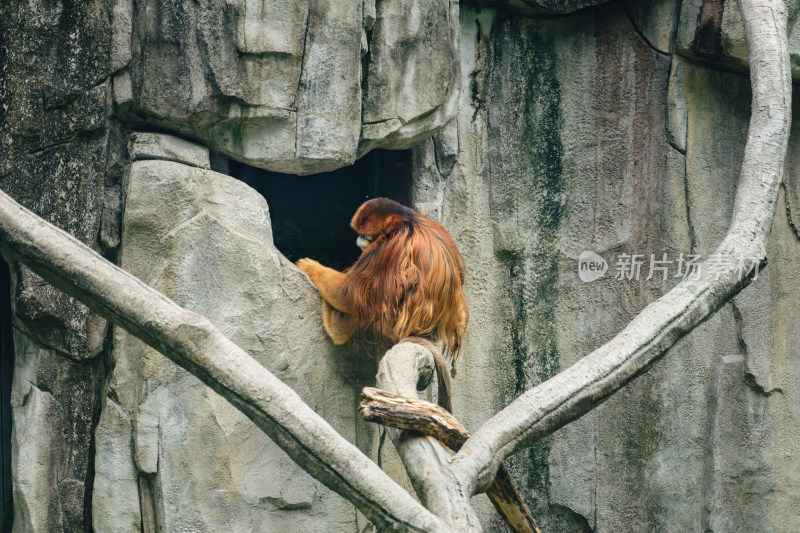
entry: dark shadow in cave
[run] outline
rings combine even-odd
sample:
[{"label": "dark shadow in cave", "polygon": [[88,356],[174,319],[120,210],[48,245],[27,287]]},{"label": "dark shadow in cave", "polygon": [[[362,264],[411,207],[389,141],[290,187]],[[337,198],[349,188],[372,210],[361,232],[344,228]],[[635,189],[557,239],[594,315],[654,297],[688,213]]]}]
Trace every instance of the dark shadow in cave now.
[{"label": "dark shadow in cave", "polygon": [[305,176],[283,174],[252,167],[232,160],[228,163],[230,175],[246,183],[265,197],[269,208],[275,246],[292,262],[304,257],[310,257],[329,267],[341,270],[351,265],[358,257],[361,251],[356,244],[357,235],[348,224],[356,210],[365,200],[376,197],[388,197],[409,206],[412,177],[411,151],[374,150],[352,165],[335,171]]}]

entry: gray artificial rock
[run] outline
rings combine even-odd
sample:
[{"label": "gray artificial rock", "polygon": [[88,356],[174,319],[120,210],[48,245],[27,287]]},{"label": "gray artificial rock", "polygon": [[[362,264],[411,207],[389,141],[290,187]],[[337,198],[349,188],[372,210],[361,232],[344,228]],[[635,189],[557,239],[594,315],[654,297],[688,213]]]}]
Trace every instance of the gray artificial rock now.
[{"label": "gray artificial rock", "polygon": [[362,113],[362,136],[359,154],[374,147],[409,148],[447,124],[455,115],[460,85],[458,1],[425,0],[411,3],[401,0],[383,0],[377,3],[376,19],[371,31],[368,61],[366,65],[364,103]]},{"label": "gray artificial rock", "polygon": [[[784,180],[784,185],[787,208],[788,223],[799,239],[800,237],[800,153],[790,151],[787,156]],[[793,101],[793,116],[800,114],[800,101]]]},{"label": "gray artificial rock", "polygon": [[11,449],[12,464],[11,479],[13,490],[13,532],[48,531],[84,531],[84,495],[87,484],[91,483],[89,467],[90,456],[91,428],[84,420],[91,420],[94,393],[93,384],[93,368],[75,363],[44,347],[23,333],[15,331],[14,342],[16,359],[11,395],[12,428]]},{"label": "gray artificial rock", "polygon": [[651,47],[665,54],[672,52],[675,48],[675,37],[681,8],[682,0],[652,0],[644,2],[633,0],[626,0],[624,4],[625,8],[637,30]]},{"label": "gray artificial rock", "polygon": [[[360,101],[360,46],[361,6],[350,3],[264,2],[239,1],[230,3],[159,2],[158,10],[137,6],[133,14],[133,58],[128,71],[120,73],[120,98],[124,114],[143,116],[150,123],[203,140],[208,147],[249,163],[279,171],[305,173],[332,169],[352,163],[358,138]],[[126,94],[130,75],[130,100]],[[307,148],[317,144],[311,154]]]},{"label": "gray artificial rock", "polygon": [[[230,338],[287,383],[346,436],[371,448],[373,428],[354,424],[354,408],[359,388],[374,375],[374,363],[360,354],[333,347],[321,328],[320,301],[307,277],[273,248],[269,212],[264,199],[242,182],[215,172],[165,160],[142,160],[130,165],[119,265],[189,309],[205,315]],[[139,507],[144,530],[157,526],[169,530],[248,532],[258,523],[286,531],[353,530],[356,516],[351,506],[301,470],[264,434],[232,406],[193,376],[118,328],[113,342],[114,370],[104,408],[111,411],[99,422],[93,512],[98,531],[134,531]],[[137,498],[120,506],[121,493],[133,493],[136,486]]]},{"label": "gray artificial rock", "polygon": [[[134,14],[134,31],[141,46],[129,70],[119,74],[118,103],[127,115],[145,115],[149,121],[181,133],[201,138],[209,147],[250,164],[284,172],[307,173],[331,170],[354,162],[360,129],[361,89],[361,47],[362,6],[350,3],[310,4],[306,2],[283,3],[239,2],[222,6],[203,3],[179,8],[165,2],[153,20],[144,14]],[[193,97],[184,98],[187,86]],[[174,46],[180,53],[168,53]]]},{"label": "gray artificial rock", "polygon": [[[158,8],[118,0],[114,8],[114,64],[119,70],[113,78],[114,100],[119,116],[145,122],[201,141],[209,148],[245,163],[279,172],[305,174],[329,171],[348,165],[374,147],[407,148],[441,128],[454,117],[459,90],[458,2],[328,2],[266,2],[246,0],[224,3],[157,1]],[[124,53],[126,38],[130,43],[130,52]]]},{"label": "gray artificial rock", "polygon": [[173,161],[204,169],[210,169],[210,163],[209,150],[202,146],[171,135],[142,132],[133,132],[129,146],[129,154],[131,161],[154,159]]},{"label": "gray artificial rock", "polygon": [[[5,2],[0,8],[0,32],[15,45],[4,48],[0,83],[0,186],[18,201],[89,245],[94,245],[100,224],[107,170],[125,148],[111,146],[109,66],[108,62],[110,26],[107,6],[103,0],[86,0],[73,3],[66,16],[62,5],[12,5]],[[105,324],[83,305],[62,294],[22,266],[16,280],[16,323],[39,342],[76,360],[90,360],[98,354]]]},{"label": "gray artificial rock", "polygon": [[[676,283],[676,278],[644,280],[647,264],[639,281],[616,279],[615,261],[620,253],[710,254],[729,225],[749,116],[749,79],[666,55],[641,39],[620,6],[604,6],[560,18],[534,18],[522,22],[509,15],[461,7],[463,84],[473,83],[470,98],[462,97],[458,119],[458,156],[447,179],[437,172],[437,144],[429,140],[414,149],[414,202],[443,222],[461,248],[468,268],[467,292],[471,311],[469,331],[454,387],[454,411],[470,429],[478,426],[514,396],[570,365],[617,333],[637,312]],[[793,140],[786,173],[786,195],[781,195],[769,245],[769,264],[758,280],[672,349],[663,360],[597,409],[510,460],[510,469],[544,531],[652,531],[668,525],[677,530],[794,531],[798,528],[791,502],[797,495],[795,391],[799,375],[789,363],[796,354],[794,315],[783,307],[793,305],[799,243],[786,209],[797,212],[797,167]],[[584,250],[596,251],[608,260],[611,268],[604,278],[587,284],[577,277],[577,256]],[[490,507],[481,516],[488,531],[503,531]]]},{"label": "gray artificial rock", "polygon": [[[138,473],[131,458],[134,454],[131,432],[131,421],[125,410],[112,398],[106,398],[102,408],[101,415],[95,433],[95,468],[100,477],[96,473],[93,496],[93,508],[99,512],[92,512],[92,527],[95,532],[136,533],[142,531],[141,508],[138,477],[146,475]],[[106,479],[114,481],[105,483]]]},{"label": "gray artificial rock", "polygon": [[[746,74],[748,66],[748,52],[741,12],[737,3],[712,0],[691,0],[681,3],[679,29],[675,42],[676,48],[681,54],[722,64]],[[789,14],[788,28],[790,61],[792,69],[792,77],[796,80],[800,77],[800,4],[796,0],[785,0],[785,4]]]},{"label": "gray artificial rock", "polygon": [[[125,156],[125,142],[116,142],[120,126],[111,119],[111,4],[105,0],[78,0],[66,3],[38,2],[22,3],[0,1],[0,188],[19,202],[99,251],[104,247],[96,240],[104,225],[113,248],[113,215],[103,222],[107,189],[119,182],[118,164]],[[103,381],[105,322],[82,304],[60,292],[24,267],[12,264],[15,341],[15,381],[11,397],[14,440],[11,446],[10,478],[15,502],[15,531],[85,531],[90,525],[89,510],[85,504],[90,499],[93,416],[99,413],[94,387]]]},{"label": "gray artificial rock", "polygon": [[603,4],[608,2],[608,0],[468,0],[465,4],[478,7],[490,7],[501,11],[514,12],[520,12],[527,15],[544,14],[565,14],[580,10],[585,8]]}]

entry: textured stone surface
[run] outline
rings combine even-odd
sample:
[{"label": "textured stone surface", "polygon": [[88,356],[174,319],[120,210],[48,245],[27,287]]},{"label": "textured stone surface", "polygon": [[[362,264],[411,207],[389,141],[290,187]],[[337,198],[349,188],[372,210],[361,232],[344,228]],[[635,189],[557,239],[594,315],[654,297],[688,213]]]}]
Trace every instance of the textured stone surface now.
[{"label": "textured stone surface", "polygon": [[[102,21],[103,1],[77,2],[67,14],[57,5],[14,9],[6,2],[0,9],[0,24],[5,38],[0,96],[0,186],[21,203],[88,244],[94,244],[100,229],[107,170],[113,160],[124,152],[124,147],[109,148],[111,138],[108,69],[103,56],[109,21]],[[18,325],[40,342],[76,359],[87,359],[97,354],[102,336],[103,323],[79,303],[55,290],[27,269],[21,268],[16,289],[16,318]]]},{"label": "textured stone surface", "polygon": [[[113,257],[118,220],[118,196],[112,193],[119,183],[126,145],[120,138],[120,126],[111,120],[110,3],[105,0],[78,0],[67,2],[0,2],[0,188],[26,206],[87,244]],[[14,495],[15,531],[85,531],[90,522],[88,505],[92,483],[92,424],[95,413],[95,388],[102,375],[102,352],[106,324],[83,305],[64,295],[22,266],[14,265],[14,302],[17,357],[12,398],[13,436],[11,473]]]},{"label": "textured stone surface", "polygon": [[201,139],[210,147],[249,163],[284,172],[307,172],[328,170],[352,163],[360,133],[361,3],[352,2],[273,2],[247,1],[225,2],[158,1],[150,5],[135,4],[130,28],[120,32],[132,31],[132,63],[114,78],[121,88],[117,103],[124,115],[143,116],[148,122]]},{"label": "textured stone surface", "polygon": [[[412,196],[419,210],[445,223],[467,259],[471,323],[454,386],[455,412],[472,430],[523,391],[564,368],[605,341],[676,280],[615,280],[618,254],[709,254],[728,226],[749,115],[749,80],[742,74],[747,58],[736,4],[711,0],[595,2],[470,2],[413,1],[315,2],[81,0],[65,4],[0,2],[0,187],[180,302],[207,317],[295,389],[337,429],[376,459],[393,476],[409,486],[393,448],[354,415],[359,387],[372,382],[376,366],[357,349],[333,348],[320,327],[319,300],[309,282],[273,248],[268,207],[248,186],[206,168],[226,169],[226,156],[277,171],[307,173],[341,167],[373,147],[406,148],[414,143]],[[369,531],[365,518],[294,466],[262,433],[196,379],[117,329],[110,339],[105,323],[28,272],[15,268],[16,363],[13,394],[15,531],[274,531]],[[782,195],[769,246],[769,265],[756,282],[685,339],[645,375],[594,411],[510,461],[511,470],[545,532],[585,531],[799,531],[796,504],[800,495],[800,374],[797,369],[800,194],[800,147],[792,140]],[[610,261],[607,277],[587,284],[576,276],[576,258],[588,249]],[[504,530],[486,497],[473,500],[488,532]],[[178,135],[137,133],[126,162],[130,126]],[[569,15],[520,17],[519,11],[578,11]],[[791,1],[791,27],[796,26],[797,2]],[[128,199],[123,233],[121,199]]]},{"label": "textured stone surface", "polygon": [[626,0],[622,3],[637,29],[646,40],[650,46],[663,53],[669,53],[675,49],[675,36],[680,14],[681,0],[652,0],[645,2],[641,2],[634,0]]},{"label": "textured stone surface", "polygon": [[372,27],[362,115],[363,128],[360,153],[372,147],[409,148],[451,120],[456,112],[460,83],[458,1],[425,0],[413,2],[402,0],[383,0],[377,3],[376,21]]},{"label": "textured stone surface", "polygon": [[91,419],[94,393],[92,368],[75,363],[39,345],[24,334],[16,331],[14,338],[16,361],[11,397],[13,423],[12,436],[14,532],[49,531],[84,532],[84,498],[89,475],[91,430],[84,421]]},{"label": "textured stone surface", "polygon": [[589,7],[607,3],[609,0],[466,0],[465,4],[473,6],[480,6],[493,7],[499,10],[510,12],[518,11],[528,15],[533,14],[563,14],[568,13]]},{"label": "textured stone surface", "polygon": [[[120,330],[115,330],[113,351],[115,367],[97,432],[96,470],[93,513],[96,530],[122,532],[157,527],[167,531],[252,531],[252,524],[267,523],[277,530],[296,531],[355,530],[356,513],[347,502],[328,491],[297,466],[243,415],[194,377]],[[322,330],[318,297],[305,275],[283,258],[273,247],[269,213],[264,199],[243,183],[228,176],[174,162],[150,160],[133,162],[130,172],[119,265],[188,308],[208,317],[217,327],[287,383],[349,439],[357,440],[354,411],[360,386],[374,380],[374,361],[331,346]],[[362,442],[370,446],[373,429],[362,424]]]},{"label": "textured stone surface", "polygon": [[[246,163],[275,171],[302,174],[327,171],[346,166],[375,146],[406,148],[443,126],[454,116],[458,90],[458,2],[420,1],[410,3],[390,0],[375,2],[327,2],[239,0],[225,3],[160,0],[144,5],[119,0],[114,11],[115,58],[125,67],[114,76],[114,99],[121,114],[199,139],[209,147]],[[124,39],[130,35],[130,52],[125,53]]]},{"label": "textured stone surface", "polygon": [[[107,398],[103,406],[100,419],[95,432],[95,469],[100,475],[96,477],[95,486],[99,489],[93,493],[93,510],[102,512],[94,512],[92,518],[92,528],[98,532],[132,532],[141,531],[141,516],[136,468],[132,460],[133,454],[131,434],[131,421],[122,408],[111,398]],[[114,483],[103,482],[110,478]]]},{"label": "textured stone surface", "polygon": [[[666,55],[670,41],[642,40],[637,34],[654,11],[664,14],[663,27],[676,27],[667,5],[635,10],[629,5],[597,7],[563,18],[518,19],[492,10],[461,9],[463,87],[458,119],[455,164],[442,167],[440,161],[452,157],[434,138],[414,149],[416,205],[444,223],[459,244],[469,267],[467,288],[472,318],[458,378],[454,379],[455,413],[473,428],[521,392],[571,364],[615,334],[639,310],[673,285],[676,278],[645,280],[650,254],[710,253],[728,227],[749,117],[749,79]],[[797,158],[790,154],[785,199],[782,195],[769,246],[770,264],[755,283],[684,340],[646,374],[597,409],[513,459],[511,469],[544,531],[794,531],[799,526],[792,502],[798,499],[796,388],[800,374],[786,363],[796,356],[795,301],[798,242],[791,217],[797,217]],[[584,249],[599,253],[610,262],[607,277],[589,284],[578,280],[576,259]],[[647,253],[640,281],[616,280],[615,261],[619,253]],[[503,531],[491,508],[483,508],[483,519],[489,531]]]},{"label": "textured stone surface", "polygon": [[[720,0],[689,0],[681,3],[679,29],[675,43],[677,49],[681,54],[714,61],[726,65],[731,68],[745,72],[748,64],[748,53],[741,13],[737,2]],[[794,79],[800,78],[800,3],[792,0],[786,0],[785,4],[789,13],[788,27],[790,60]]]},{"label": "textured stone surface", "polygon": [[132,161],[153,159],[173,161],[205,169],[210,169],[210,159],[208,149],[204,147],[170,135],[140,132],[136,132],[131,135],[131,141],[129,147],[129,156]]}]

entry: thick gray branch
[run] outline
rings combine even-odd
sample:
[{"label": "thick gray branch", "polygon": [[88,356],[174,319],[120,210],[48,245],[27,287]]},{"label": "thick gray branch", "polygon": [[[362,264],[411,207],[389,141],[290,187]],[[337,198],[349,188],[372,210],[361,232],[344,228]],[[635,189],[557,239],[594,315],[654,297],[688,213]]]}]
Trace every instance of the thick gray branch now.
[{"label": "thick gray branch", "polygon": [[[464,490],[452,475],[448,460],[452,453],[434,438],[419,433],[387,429],[396,447],[418,496],[425,506],[457,531],[479,533],[482,528],[469,501],[471,494]],[[401,342],[391,348],[384,356],[378,366],[377,387],[385,391],[407,398],[416,399],[421,374],[430,376],[435,365],[432,352],[417,343]]]},{"label": "thick gray branch", "polygon": [[252,420],[301,466],[326,485],[349,500],[382,530],[402,532],[445,532],[451,530],[385,474],[379,467],[339,434],[291,389],[223,335],[206,318],[186,310],[134,277],[110,263],[69,235],[28,211],[0,190],[0,247],[4,254],[27,265],[49,282],[83,302],[100,315],[122,327],[196,376],[230,402]]},{"label": "thick gray branch", "polygon": [[680,339],[708,317],[749,282],[747,275],[742,278],[738,262],[740,257],[761,262],[765,260],[766,241],[773,219],[787,146],[790,122],[791,87],[787,35],[787,12],[781,0],[740,0],[749,49],[753,95],[752,112],[732,223],[728,233],[712,257],[733,261],[716,276],[709,275],[709,259],[703,265],[704,276],[699,279],[683,281],[661,298],[647,307],[616,337],[569,368],[525,393],[479,428],[452,460],[454,470],[458,478],[476,492],[487,489],[504,458],[530,445],[591,410],[642,372]]},{"label": "thick gray branch", "polygon": [[[359,414],[365,419],[399,429],[415,431],[433,437],[455,451],[459,450],[470,435],[466,429],[450,412],[435,404],[420,399],[411,399],[374,388],[368,387],[361,392],[364,398],[359,407]],[[536,522],[515,485],[507,469],[501,464],[498,473],[487,494],[511,530],[516,533],[541,533]]]}]

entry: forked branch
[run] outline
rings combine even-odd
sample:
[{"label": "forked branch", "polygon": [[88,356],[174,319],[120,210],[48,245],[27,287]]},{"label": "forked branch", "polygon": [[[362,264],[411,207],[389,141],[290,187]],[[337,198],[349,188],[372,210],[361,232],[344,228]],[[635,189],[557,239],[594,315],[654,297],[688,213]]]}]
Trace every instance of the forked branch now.
[{"label": "forked branch", "polygon": [[[394,428],[417,432],[433,437],[456,452],[471,435],[462,424],[449,412],[437,405],[423,400],[408,398],[370,387],[362,389],[363,400],[358,410],[363,419]],[[486,494],[514,533],[542,533],[516,487],[505,465],[501,464],[495,479]]]},{"label": "forked branch", "polygon": [[479,428],[452,460],[456,476],[476,493],[488,488],[502,461],[511,454],[529,446],[591,410],[644,371],[681,338],[710,316],[749,282],[750,278],[741,274],[740,261],[763,263],[766,258],[766,242],[773,220],[787,147],[791,109],[791,85],[787,33],[787,12],[782,0],[739,0],[749,47],[752,91],[752,111],[732,222],[727,234],[713,255],[725,259],[728,267],[711,275],[705,267],[701,279],[683,281],[658,300],[648,306],[614,338],[567,369],[525,393]]},{"label": "forked branch", "polygon": [[[387,431],[395,446],[420,501],[443,521],[457,531],[468,533],[479,533],[483,530],[470,502],[470,496],[452,475],[449,460],[452,452],[435,439],[418,433],[398,431],[389,427]],[[425,388],[432,377],[435,365],[433,354],[429,349],[415,342],[401,341],[388,350],[379,363],[376,381],[380,389],[408,399],[417,399],[417,389]]]}]

